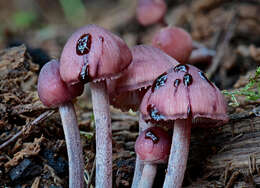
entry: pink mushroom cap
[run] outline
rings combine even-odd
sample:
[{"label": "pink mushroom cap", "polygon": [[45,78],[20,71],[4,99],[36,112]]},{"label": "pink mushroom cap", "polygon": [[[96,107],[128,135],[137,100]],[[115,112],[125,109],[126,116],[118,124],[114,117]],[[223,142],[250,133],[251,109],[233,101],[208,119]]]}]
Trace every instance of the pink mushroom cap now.
[{"label": "pink mushroom cap", "polygon": [[143,96],[148,89],[153,83],[154,79],[167,70],[171,67],[177,65],[178,63],[177,61],[159,49],[148,45],[136,45],[131,50],[133,57],[132,62],[124,72],[120,78],[111,81],[111,80],[108,81],[110,96],[110,102],[114,107],[122,109],[123,111],[127,111],[131,109],[136,111],[139,107]]},{"label": "pink mushroom cap", "polygon": [[55,60],[51,60],[51,61],[45,64],[42,68],[39,75],[38,80],[38,94],[40,99],[45,106],[50,107],[56,107],[64,103],[69,101],[78,96],[82,94],[83,90],[83,85],[81,84],[68,85],[64,82],[61,79],[59,69],[59,62]]},{"label": "pink mushroom cap", "polygon": [[176,27],[166,27],[164,28],[163,28],[153,36],[152,43],[152,45],[162,50],[174,58],[181,63],[186,64],[192,51],[192,39],[189,33],[187,33],[184,29]]},{"label": "pink mushroom cap", "polygon": [[135,144],[135,150],[137,155],[139,156],[140,160],[146,163],[151,163],[155,164],[162,163],[166,163],[168,159],[170,153],[171,143],[171,138],[167,133],[166,131],[159,127],[152,127],[143,131],[138,137]]},{"label": "pink mushroom cap", "polygon": [[155,80],[152,87],[147,92],[144,97],[139,110],[142,112],[144,120],[155,122],[165,122],[178,119],[185,119],[192,118],[193,127],[197,125],[203,127],[212,126],[216,126],[228,121],[228,117],[226,113],[226,103],[224,97],[216,86],[208,80],[202,71],[191,65],[185,65],[179,64],[161,75]]},{"label": "pink mushroom cap", "polygon": [[95,25],[88,25],[83,27],[78,30],[70,37],[65,45],[63,50],[61,56],[60,70],[62,79],[67,83],[75,83],[82,82],[97,81],[107,79],[111,79],[119,76],[122,71],[127,68],[130,63],[131,63],[132,57],[130,50],[122,39],[103,28]]},{"label": "pink mushroom cap", "polygon": [[165,15],[167,8],[167,6],[164,0],[138,0],[138,3],[136,13],[137,19],[140,24],[145,26],[154,24],[161,21]]}]

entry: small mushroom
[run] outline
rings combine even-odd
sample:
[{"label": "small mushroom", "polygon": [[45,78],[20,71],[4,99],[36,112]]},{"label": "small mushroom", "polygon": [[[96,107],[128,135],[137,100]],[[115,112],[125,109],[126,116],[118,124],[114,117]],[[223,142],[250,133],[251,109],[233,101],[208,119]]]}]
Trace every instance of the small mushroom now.
[{"label": "small mushroom", "polygon": [[[136,45],[131,50],[133,57],[132,63],[129,66],[123,73],[121,77],[115,80],[109,81],[108,82],[110,94],[109,95],[110,99],[110,103],[115,107],[120,109],[123,111],[127,111],[131,109],[135,111],[138,110],[143,97],[146,92],[151,86],[153,82],[156,77],[169,69],[169,68],[178,64],[178,62],[159,49],[151,46],[145,45]],[[138,183],[140,181],[143,165],[137,156],[136,161],[135,171],[133,180],[132,187],[137,187]],[[149,127],[150,125],[144,122],[140,115],[139,122],[139,132]]]},{"label": "small mushroom", "polygon": [[107,83],[109,86],[109,90],[110,102],[114,107],[119,108],[124,111],[132,110],[137,111],[141,102],[142,98],[145,93],[153,83],[154,79],[169,69],[169,68],[178,64],[178,62],[174,59],[159,49],[152,46],[146,45],[138,45],[131,48],[131,51],[133,58],[131,63],[128,67],[122,74],[120,78],[113,80],[108,80]]},{"label": "small mushroom", "polygon": [[138,21],[141,25],[146,26],[161,22],[163,25],[164,23],[164,18],[167,8],[167,4],[166,6],[165,0],[138,0],[136,12],[136,16]]},{"label": "small mushroom", "polygon": [[91,91],[96,130],[96,187],[104,187],[108,188],[112,187],[112,136],[111,121],[109,107],[109,96],[108,96],[106,80],[113,79],[120,77],[122,73],[129,65],[131,63],[132,57],[131,53],[127,46],[122,39],[101,27],[94,25],[88,25],[77,30],[68,40],[62,52],[60,70],[62,79],[67,83],[86,83],[90,82]]},{"label": "small mushroom", "polygon": [[69,163],[69,188],[84,188],[83,170],[83,166],[84,166],[82,150],[80,140],[80,135],[77,123],[77,120],[73,103],[70,101],[77,96],[81,95],[83,91],[83,84],[77,84],[68,86],[62,81],[60,77],[59,66],[59,61],[53,60],[43,66],[40,72],[38,80],[38,94],[40,99],[45,106],[50,107],[59,107],[59,110],[62,122],[66,143],[68,155]]},{"label": "small mushroom", "polygon": [[140,188],[151,188],[155,177],[157,168],[157,164],[166,163],[167,163],[169,154],[170,152],[171,141],[171,137],[168,135],[166,131],[159,127],[152,127],[143,131],[138,137],[135,144],[135,150],[137,155],[140,159],[141,161],[145,163],[142,175],[140,182],[138,186]]},{"label": "small mushroom", "polygon": [[152,45],[162,50],[166,53],[174,58],[179,62],[185,64],[186,64],[192,51],[192,39],[189,33],[187,33],[184,29],[177,27],[166,27],[164,28],[163,28],[153,36],[152,43]]},{"label": "small mushroom", "polygon": [[217,87],[207,79],[203,72],[191,65],[184,65],[180,64],[167,71],[167,73],[160,76],[155,80],[152,86],[145,95],[140,106],[140,111],[142,112],[144,120],[153,122],[157,124],[162,124],[174,127],[170,156],[168,164],[167,172],[164,184],[164,188],[180,188],[182,184],[188,156],[189,148],[191,127],[196,126],[209,127],[218,126],[228,121],[228,117],[226,113],[226,104],[223,96]]}]

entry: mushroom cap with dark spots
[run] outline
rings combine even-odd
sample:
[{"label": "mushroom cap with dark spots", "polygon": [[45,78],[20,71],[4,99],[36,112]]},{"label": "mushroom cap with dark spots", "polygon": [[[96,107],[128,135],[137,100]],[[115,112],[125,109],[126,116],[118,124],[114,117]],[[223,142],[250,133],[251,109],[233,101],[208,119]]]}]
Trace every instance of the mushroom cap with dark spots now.
[{"label": "mushroom cap with dark spots", "polygon": [[171,145],[171,138],[165,130],[159,127],[152,127],[143,131],[138,137],[135,144],[135,150],[141,161],[148,163],[156,164],[161,163],[166,163],[168,159],[170,151]]},{"label": "mushroom cap with dark spots", "polygon": [[[140,106],[140,111],[142,112],[144,120],[148,121],[165,123],[165,122],[178,119],[185,119],[192,118],[193,126],[215,126],[227,121],[228,117],[226,113],[226,103],[223,96],[217,87],[206,78],[202,71],[191,65],[180,65],[182,64],[168,70],[166,75],[167,79],[161,84],[157,84],[157,87],[149,89],[143,98],[143,100]],[[158,82],[157,78],[153,86]]]},{"label": "mushroom cap with dark spots", "polygon": [[166,27],[164,28],[163,28],[153,36],[152,43],[152,45],[162,50],[174,58],[181,63],[186,64],[192,51],[192,39],[189,33],[187,33],[184,29],[176,27]]},{"label": "mushroom cap with dark spots", "polygon": [[165,15],[167,8],[167,4],[166,6],[165,0],[138,0],[137,8],[136,11],[136,15],[137,19],[140,24],[145,26],[154,24],[161,21]]},{"label": "mushroom cap with dark spots", "polygon": [[67,83],[75,83],[82,82],[97,81],[105,79],[110,79],[119,76],[122,71],[127,68],[130,63],[131,63],[132,57],[131,53],[124,41],[114,34],[103,28],[95,25],[88,25],[77,30],[68,40],[62,52],[61,57],[60,70],[62,79]]},{"label": "mushroom cap with dark spots", "polygon": [[169,68],[178,64],[178,62],[174,59],[159,49],[148,45],[137,45],[132,48],[131,51],[133,58],[131,63],[128,67],[122,74],[120,78],[113,80],[109,80],[107,81],[109,88],[108,87],[110,98],[110,102],[114,107],[119,108],[125,111],[130,110],[128,109],[136,110],[138,109],[143,96],[147,90],[152,84],[155,78],[159,75],[168,70]]},{"label": "mushroom cap with dark spots", "polygon": [[38,86],[38,94],[40,99],[45,106],[50,107],[56,107],[64,103],[69,101],[78,96],[82,94],[84,86],[80,83],[72,85],[68,85],[64,82],[61,79],[59,69],[59,62],[55,60],[51,60],[51,61],[45,64],[42,68],[39,75],[37,88]]}]

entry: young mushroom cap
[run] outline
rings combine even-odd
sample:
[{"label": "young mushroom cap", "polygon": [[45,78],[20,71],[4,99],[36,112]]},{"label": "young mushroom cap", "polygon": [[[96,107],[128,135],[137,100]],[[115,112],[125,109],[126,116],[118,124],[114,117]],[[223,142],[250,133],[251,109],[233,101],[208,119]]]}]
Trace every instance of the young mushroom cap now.
[{"label": "young mushroom cap", "polygon": [[59,66],[60,66],[59,62],[55,60],[51,60],[51,61],[45,64],[42,68],[39,75],[38,82],[38,94],[40,99],[45,106],[50,107],[56,107],[64,103],[69,101],[74,98],[82,94],[83,90],[83,85],[79,83],[77,84],[72,85],[68,85],[64,82],[61,79],[59,70]]},{"label": "young mushroom cap", "polygon": [[154,24],[158,22],[162,21],[167,9],[167,6],[164,0],[138,0],[138,2],[136,12],[137,19],[140,24],[145,26]]},{"label": "young mushroom cap", "polygon": [[67,42],[63,50],[61,55],[61,59],[60,70],[62,79],[67,83],[72,83],[96,81],[103,80],[107,78],[111,79],[119,76],[122,70],[126,69],[131,62],[132,56],[130,50],[122,39],[101,27],[94,25],[88,25],[81,28],[70,37]]},{"label": "young mushroom cap", "polygon": [[226,103],[223,96],[217,87],[207,79],[203,72],[191,65],[185,65],[179,64],[161,75],[155,80],[151,88],[147,92],[144,97],[140,107],[144,120],[155,122],[162,122],[171,120],[192,118],[193,126],[216,126],[228,120],[228,117],[226,113]]},{"label": "young mushroom cap", "polygon": [[166,163],[168,159],[170,151],[171,145],[171,138],[167,133],[166,131],[159,127],[152,127],[143,131],[138,137],[135,144],[135,149],[136,153],[143,162],[148,163],[156,164],[161,163]]},{"label": "young mushroom cap", "polygon": [[181,63],[186,64],[192,51],[192,39],[189,33],[187,33],[184,29],[177,27],[166,27],[164,28],[163,28],[153,36],[152,43],[152,45],[162,50],[174,58]]},{"label": "young mushroom cap", "polygon": [[176,60],[169,56],[161,50],[151,46],[145,45],[136,45],[131,50],[133,57],[132,62],[124,72],[120,78],[110,81],[108,81],[110,96],[110,103],[115,107],[122,109],[123,111],[127,111],[131,109],[136,111],[139,107],[143,96],[147,90],[152,84],[155,78],[156,78],[171,67],[177,65],[178,63]]},{"label": "young mushroom cap", "polygon": [[73,103],[70,101],[75,97],[82,94],[83,90],[83,86],[80,82],[74,85],[66,85],[61,79],[59,69],[59,61],[53,60],[43,66],[40,72],[38,80],[38,93],[39,97],[43,104],[49,107],[59,107],[59,110],[66,142],[67,151],[69,163],[69,187],[75,187],[82,188],[84,187],[83,170],[83,164],[84,166],[83,158],[82,149],[80,141],[80,133],[78,128],[76,115]]}]

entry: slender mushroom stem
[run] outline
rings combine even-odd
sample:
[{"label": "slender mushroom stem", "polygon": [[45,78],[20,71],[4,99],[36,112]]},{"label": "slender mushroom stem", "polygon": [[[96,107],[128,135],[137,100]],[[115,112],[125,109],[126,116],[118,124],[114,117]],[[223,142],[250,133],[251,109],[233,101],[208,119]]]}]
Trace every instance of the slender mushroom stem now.
[{"label": "slender mushroom stem", "polygon": [[156,175],[157,169],[157,164],[145,164],[144,166],[142,175],[138,188],[152,188],[154,180]]},{"label": "slender mushroom stem", "polygon": [[[137,188],[141,178],[142,174],[142,173],[144,166],[143,162],[140,160],[138,156],[136,156],[136,160],[135,167],[134,175],[131,188]],[[151,127],[150,124],[147,123],[143,120],[142,115],[143,114],[139,113],[139,136],[141,132],[146,129],[150,127]]]},{"label": "slender mushroom stem", "polygon": [[96,130],[96,178],[96,188],[112,188],[112,134],[111,121],[109,107],[109,95],[108,97],[106,82],[102,81],[97,83],[90,83],[92,95],[93,110],[94,114]]},{"label": "slender mushroom stem", "polygon": [[187,162],[189,150],[190,138],[191,128],[191,124],[192,124],[190,119],[182,120],[184,119],[177,119],[174,124],[174,128],[172,142],[169,161],[168,162],[168,166],[163,188],[181,188],[183,180]]},{"label": "slender mushroom stem", "polygon": [[[142,173],[144,166],[143,162],[140,160],[138,156],[136,156],[136,160],[135,167],[134,175],[131,188],[137,188],[141,178],[142,174]],[[139,127],[139,136],[142,131],[141,127]]]},{"label": "slender mushroom stem", "polygon": [[80,134],[77,122],[76,114],[75,111],[74,106],[71,102],[67,102],[60,106],[59,105],[59,110],[64,131],[67,149],[69,162],[69,187],[72,188],[83,188],[84,186],[84,181],[83,166],[84,166],[82,150],[80,139]]}]

